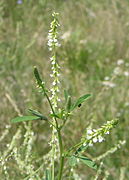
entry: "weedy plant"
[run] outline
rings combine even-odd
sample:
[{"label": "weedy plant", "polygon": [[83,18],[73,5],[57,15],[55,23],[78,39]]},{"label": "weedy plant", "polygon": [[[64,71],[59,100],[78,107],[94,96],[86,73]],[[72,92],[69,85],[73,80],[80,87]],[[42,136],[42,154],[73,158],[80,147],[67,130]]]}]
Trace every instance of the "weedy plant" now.
[{"label": "weedy plant", "polygon": [[[90,125],[83,134],[80,142],[69,148],[65,150],[65,143],[63,140],[62,131],[67,121],[69,121],[74,113],[75,109],[81,106],[81,104],[91,97],[91,94],[86,94],[80,97],[73,103],[71,96],[66,89],[64,92],[65,106],[61,108],[61,100],[59,99],[60,79],[59,81],[60,71],[60,67],[57,60],[57,51],[60,46],[58,39],[58,27],[60,26],[58,20],[58,13],[52,13],[53,19],[51,23],[49,32],[48,37],[48,43],[49,49],[51,53],[51,57],[50,59],[52,72],[50,76],[53,80],[51,89],[48,89],[45,84],[44,80],[42,80],[41,76],[37,68],[38,67],[34,67],[34,75],[36,79],[37,86],[41,94],[41,95],[45,96],[47,100],[50,107],[50,114],[46,117],[41,113],[33,109],[29,109],[31,116],[23,116],[17,117],[11,120],[12,123],[22,122],[35,120],[39,121],[42,120],[49,124],[52,129],[51,141],[50,142],[51,149],[47,158],[50,159],[50,164],[43,173],[42,177],[45,180],[56,180],[54,179],[61,180],[63,177],[65,164],[71,167],[72,173],[74,167],[79,163],[86,165],[95,170],[98,170],[98,175],[101,167],[94,161],[83,155],[84,151],[86,151],[89,146],[93,146],[96,142],[102,143],[105,139],[105,135],[109,134],[112,129],[117,125],[118,121],[117,119],[112,120],[107,122],[98,129],[90,129]],[[31,174],[24,179],[32,178],[37,178],[33,175],[37,173],[37,171],[29,173]],[[111,152],[103,155],[104,157]],[[26,137],[31,136],[30,134]],[[29,158],[29,156],[26,157]],[[100,159],[102,158],[97,158]]]}]

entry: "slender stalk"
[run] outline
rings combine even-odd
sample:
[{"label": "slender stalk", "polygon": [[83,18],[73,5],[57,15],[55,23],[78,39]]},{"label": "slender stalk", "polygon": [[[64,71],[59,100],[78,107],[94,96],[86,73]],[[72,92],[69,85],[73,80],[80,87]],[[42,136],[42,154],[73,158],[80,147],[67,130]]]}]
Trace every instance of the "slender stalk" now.
[{"label": "slender stalk", "polygon": [[[54,118],[56,123],[56,127],[58,135],[59,146],[60,152],[60,165],[58,177],[58,180],[61,180],[63,171],[64,163],[63,147],[61,132],[61,129],[59,129],[57,120],[55,119],[57,118]],[[45,94],[50,106],[53,113],[54,115],[55,113],[50,100],[46,92]],[[52,171],[52,180],[54,180],[54,164],[53,162]]]},{"label": "slender stalk", "polygon": [[[45,95],[48,101],[50,106],[53,113],[54,115],[55,113],[55,112],[52,105],[50,100],[46,92]],[[54,119],[56,123],[56,127],[58,130],[58,123],[56,117],[54,117]]]},{"label": "slender stalk", "polygon": [[[54,168],[55,170],[55,164],[54,159],[53,157],[52,168],[52,180],[54,180],[55,172]],[[50,106],[53,113],[54,115],[55,113],[55,112],[52,105],[50,100],[49,97],[45,91],[45,93],[46,97]],[[55,121],[56,125],[55,123],[56,126],[53,125],[53,129],[57,129],[58,131],[58,123],[55,117],[54,118]],[[53,156],[54,158],[55,151],[55,147],[52,146],[52,150]],[[53,123],[52,122],[52,124],[53,124]]]},{"label": "slender stalk", "polygon": [[64,165],[64,160],[63,149],[63,145],[62,140],[61,131],[59,130],[57,131],[58,133],[59,146],[60,150],[60,166],[58,176],[58,180],[61,180],[62,178],[63,169]]},{"label": "slender stalk", "polygon": [[[55,13],[55,12],[51,15],[53,16],[53,20],[50,25],[50,29],[48,35],[48,42],[49,50],[52,51],[52,57],[50,58],[52,67],[51,66],[52,72],[51,77],[53,77],[53,79],[51,91],[52,92],[51,101],[50,100],[47,94],[46,95],[48,101],[52,110],[52,111],[54,115],[57,108],[58,100],[61,100],[58,97],[58,91],[59,91],[58,87],[59,79],[58,80],[59,72],[59,66],[56,60],[56,47],[58,47],[61,45],[58,43],[57,34],[58,34],[57,29],[60,26],[57,19],[58,13]],[[54,145],[53,143],[57,137],[55,136],[58,136],[58,138],[60,149],[62,149],[62,140],[60,140],[61,136],[60,137],[60,132],[58,127],[58,123],[56,117],[54,117],[53,120],[53,124],[54,124],[52,132],[52,154],[51,158],[52,166],[52,180],[54,180],[54,166],[55,162],[56,152],[55,152],[57,147],[56,142]],[[55,129],[57,130],[57,134],[56,135]],[[61,141],[61,145],[60,147],[60,143]],[[55,125],[56,127],[56,128],[54,127]],[[62,152],[62,150],[59,151]]]}]

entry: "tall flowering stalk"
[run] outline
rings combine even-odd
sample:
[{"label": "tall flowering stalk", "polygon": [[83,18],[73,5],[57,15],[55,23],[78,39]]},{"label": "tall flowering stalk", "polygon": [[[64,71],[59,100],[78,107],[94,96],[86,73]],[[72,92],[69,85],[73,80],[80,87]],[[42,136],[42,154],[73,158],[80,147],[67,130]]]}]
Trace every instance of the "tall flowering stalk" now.
[{"label": "tall flowering stalk", "polygon": [[[60,46],[60,44],[58,42],[57,37],[58,33],[57,28],[60,26],[57,19],[58,13],[53,12],[55,13],[52,14],[53,18],[53,21],[51,23],[49,32],[48,37],[48,42],[49,50],[50,50],[52,55],[50,59],[51,63],[51,65],[52,73],[50,75],[53,79],[51,91],[51,96],[50,98],[54,112],[58,111],[57,110],[58,105],[58,101],[60,101],[60,99],[58,97],[59,88],[58,86],[60,82],[59,79],[59,68],[60,68],[57,61],[56,54],[56,48]],[[54,124],[52,131],[52,138],[50,144],[52,148],[51,158],[52,174],[52,179],[54,179],[54,167],[55,161],[57,158],[57,152],[59,152],[58,137],[57,131],[55,127],[54,126],[56,126],[56,121],[54,117],[53,120],[53,124]]]}]

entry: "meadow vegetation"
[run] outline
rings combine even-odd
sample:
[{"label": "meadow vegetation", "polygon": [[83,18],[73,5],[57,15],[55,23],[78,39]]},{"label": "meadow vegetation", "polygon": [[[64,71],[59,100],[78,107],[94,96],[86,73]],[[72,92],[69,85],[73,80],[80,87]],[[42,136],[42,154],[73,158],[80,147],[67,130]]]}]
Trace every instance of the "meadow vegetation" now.
[{"label": "meadow vegetation", "polygon": [[[58,48],[57,55],[58,62],[61,68],[60,85],[61,92],[59,94],[59,98],[64,101],[63,89],[67,89],[72,96],[74,101],[83,94],[92,94],[92,97],[85,102],[82,106],[77,108],[72,117],[66,124],[62,132],[63,139],[66,149],[78,143],[84,131],[89,127],[93,129],[98,129],[108,121],[118,118],[118,124],[107,137],[103,143],[97,143],[87,149],[84,155],[100,164],[98,172],[82,164],[76,165],[71,172],[66,165],[64,168],[63,180],[87,180],[92,179],[124,180],[129,179],[129,160],[128,162],[129,150],[128,134],[129,130],[129,45],[129,0],[102,0],[98,1],[94,0],[81,0],[77,1],[73,0],[25,0],[20,3],[15,0],[6,1],[2,0],[0,2],[0,96],[1,94],[0,109],[1,114],[0,123],[0,159],[1,163],[0,174],[0,179],[15,180],[28,180],[35,179],[39,180],[43,179],[45,170],[49,163],[47,160],[47,154],[50,149],[49,143],[51,140],[51,129],[47,123],[38,121],[14,124],[11,124],[11,119],[17,116],[28,114],[28,109],[32,108],[46,115],[51,111],[45,97],[40,94],[37,89],[33,72],[33,67],[37,66],[41,75],[46,82],[46,86],[51,88],[52,84],[50,76],[51,72],[50,55],[47,44],[47,38],[50,24],[52,20],[52,12],[58,12],[60,25],[59,30],[59,41],[62,45]],[[55,168],[55,175],[59,169]]]}]

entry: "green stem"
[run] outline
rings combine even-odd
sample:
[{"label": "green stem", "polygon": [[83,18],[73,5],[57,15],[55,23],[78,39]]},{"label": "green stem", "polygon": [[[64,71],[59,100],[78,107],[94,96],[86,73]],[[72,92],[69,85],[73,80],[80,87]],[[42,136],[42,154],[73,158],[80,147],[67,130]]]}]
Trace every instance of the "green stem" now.
[{"label": "green stem", "polygon": [[[52,161],[52,170],[51,168],[52,174],[52,180],[54,180],[55,172],[54,168],[55,170],[55,164],[54,157],[53,159],[55,152],[55,148],[56,147],[52,146],[52,159],[53,157]],[[52,105],[50,100],[49,97],[45,91],[45,95],[47,99],[53,113],[54,115],[55,113],[55,112]],[[53,129],[57,129],[58,131],[58,123],[55,117],[54,119],[56,124],[54,125],[52,122],[53,126]]]},{"label": "green stem", "polygon": [[[45,91],[45,95],[48,101],[50,106],[53,113],[54,115],[55,113],[55,112],[52,105],[50,100],[46,92]],[[54,118],[54,119],[56,123],[56,127],[58,130],[58,123],[56,118]]]},{"label": "green stem", "polygon": [[61,180],[63,171],[64,163],[64,158],[63,151],[63,147],[62,138],[60,130],[57,131],[58,133],[59,146],[60,150],[60,165],[58,177],[58,180]]}]

